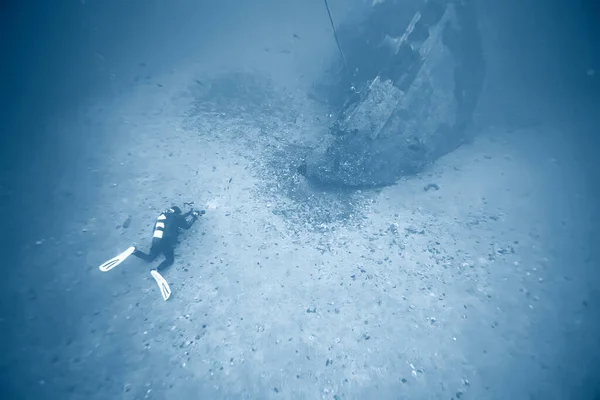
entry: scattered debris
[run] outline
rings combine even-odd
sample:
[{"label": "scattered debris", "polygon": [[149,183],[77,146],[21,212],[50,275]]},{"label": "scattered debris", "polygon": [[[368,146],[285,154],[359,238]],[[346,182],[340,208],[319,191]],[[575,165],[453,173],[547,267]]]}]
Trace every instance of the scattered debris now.
[{"label": "scattered debris", "polygon": [[423,229],[419,230],[415,227],[411,225],[411,226],[405,228],[405,232],[408,234],[421,234],[421,235],[425,234],[425,230]]},{"label": "scattered debris", "polygon": [[496,254],[503,255],[511,254],[515,254],[516,252],[513,246],[509,245],[505,247],[500,247],[496,245],[494,245],[494,249]]},{"label": "scattered debris", "polygon": [[130,226],[132,220],[132,216],[130,214],[124,222],[123,221],[122,227],[126,229],[127,228]]},{"label": "scattered debris", "polygon": [[393,233],[391,234],[397,235],[398,233],[398,224],[394,223],[393,223],[388,227],[387,232]]}]

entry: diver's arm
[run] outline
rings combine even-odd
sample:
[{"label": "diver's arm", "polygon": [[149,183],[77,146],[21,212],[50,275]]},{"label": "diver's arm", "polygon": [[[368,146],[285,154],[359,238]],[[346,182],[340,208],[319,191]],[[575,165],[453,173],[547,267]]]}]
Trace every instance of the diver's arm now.
[{"label": "diver's arm", "polygon": [[177,223],[178,221],[178,227],[182,229],[186,230],[190,229],[193,224],[197,219],[197,217],[193,216],[192,219],[188,220],[188,216],[193,215],[193,211],[189,211],[179,217]]}]

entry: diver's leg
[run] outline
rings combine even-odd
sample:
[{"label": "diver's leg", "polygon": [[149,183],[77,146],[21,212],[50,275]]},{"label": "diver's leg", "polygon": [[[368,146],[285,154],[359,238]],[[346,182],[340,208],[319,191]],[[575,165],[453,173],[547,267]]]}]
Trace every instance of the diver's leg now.
[{"label": "diver's leg", "polygon": [[158,268],[157,266],[157,271],[161,272],[162,271],[170,266],[174,263],[174,246],[170,245],[167,245],[162,249],[165,256],[165,260],[159,264]]},{"label": "diver's leg", "polygon": [[136,249],[133,254],[135,256],[149,263],[150,262],[154,261],[160,253],[161,251],[161,240],[157,238],[154,238],[152,242],[152,243],[149,254],[147,254],[141,251]]}]

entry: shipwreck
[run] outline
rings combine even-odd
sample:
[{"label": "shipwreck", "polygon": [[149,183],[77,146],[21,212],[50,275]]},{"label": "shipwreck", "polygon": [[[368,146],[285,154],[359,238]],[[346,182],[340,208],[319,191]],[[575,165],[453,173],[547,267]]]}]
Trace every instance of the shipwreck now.
[{"label": "shipwreck", "polygon": [[311,181],[327,187],[375,187],[393,184],[401,177],[419,172],[423,167],[455,149],[465,142],[469,126],[481,93],[485,77],[485,63],[473,1],[412,0],[373,1],[365,18],[358,22],[342,25],[335,32],[341,55],[340,60],[331,67],[318,86],[318,93],[335,115],[334,121],[319,146],[307,155],[299,171]]}]

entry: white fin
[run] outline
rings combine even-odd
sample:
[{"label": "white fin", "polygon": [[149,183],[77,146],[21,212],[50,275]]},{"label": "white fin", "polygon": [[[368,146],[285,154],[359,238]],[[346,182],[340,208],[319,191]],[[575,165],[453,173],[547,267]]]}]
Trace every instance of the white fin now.
[{"label": "white fin", "polygon": [[99,266],[100,271],[105,272],[109,271],[114,268],[120,264],[132,254],[136,249],[133,245],[126,250],[126,251],[115,257],[111,259]]},{"label": "white fin", "polygon": [[166,281],[158,271],[152,269],[151,274],[152,276],[155,280],[159,287],[162,296],[165,301],[168,300],[171,294],[171,290],[167,282]]}]

